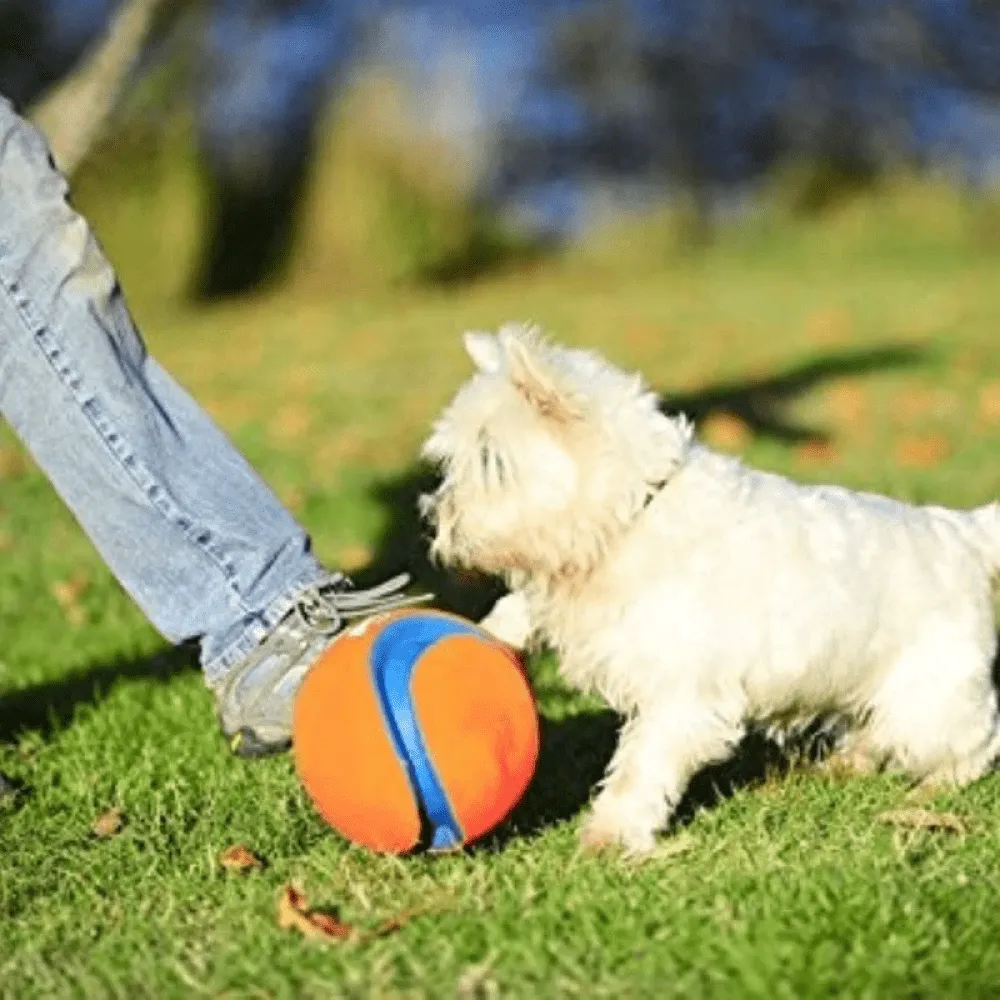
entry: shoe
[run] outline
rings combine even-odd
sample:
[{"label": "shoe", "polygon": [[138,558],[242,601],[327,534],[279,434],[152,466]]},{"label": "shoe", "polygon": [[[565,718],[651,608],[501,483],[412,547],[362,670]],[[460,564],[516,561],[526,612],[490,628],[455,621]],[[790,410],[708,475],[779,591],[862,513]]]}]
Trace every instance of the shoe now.
[{"label": "shoe", "polygon": [[290,746],[294,698],[307,672],[350,620],[426,601],[431,595],[412,597],[401,592],[410,580],[407,575],[398,576],[372,589],[356,590],[349,579],[339,574],[332,574],[302,593],[294,605],[252,652],[234,665],[213,685],[222,729],[234,754],[248,759],[284,751]]}]

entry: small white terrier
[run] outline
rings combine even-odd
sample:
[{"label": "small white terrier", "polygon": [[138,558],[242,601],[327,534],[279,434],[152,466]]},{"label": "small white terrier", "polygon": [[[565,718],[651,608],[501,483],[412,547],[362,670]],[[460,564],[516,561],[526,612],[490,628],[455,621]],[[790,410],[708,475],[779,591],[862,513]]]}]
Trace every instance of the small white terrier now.
[{"label": "small white terrier", "polygon": [[849,726],[839,759],[860,770],[897,766],[924,783],[966,783],[982,775],[1000,754],[1000,716],[990,673],[996,646],[991,587],[1000,570],[1000,505],[965,512],[915,506],[835,487],[809,487],[752,469],[695,443],[689,421],[663,415],[639,376],[626,375],[595,354],[548,345],[531,329],[508,326],[495,335],[468,334],[464,343],[478,370],[437,421],[423,451],[444,472],[442,485],[422,506],[436,528],[432,550],[442,561],[503,576],[511,589],[482,624],[516,648],[541,639],[556,648],[564,678],[581,689],[596,690],[628,720],[581,837],[590,846],[618,845],[635,854],[650,850],[697,770],[728,757],[752,722],[780,732],[832,715]]}]

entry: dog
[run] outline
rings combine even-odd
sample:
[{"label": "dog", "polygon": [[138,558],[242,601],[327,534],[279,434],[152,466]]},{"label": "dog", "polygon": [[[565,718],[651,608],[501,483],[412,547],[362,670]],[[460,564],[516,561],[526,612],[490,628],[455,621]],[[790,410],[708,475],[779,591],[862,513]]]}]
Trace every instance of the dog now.
[{"label": "dog", "polygon": [[814,720],[837,719],[847,734],[833,759],[859,772],[900,768],[921,785],[964,784],[982,776],[1000,754],[1000,717],[991,672],[997,643],[991,594],[1000,572],[1000,504],[964,511],[908,504],[832,486],[809,486],[748,467],[699,443],[686,417],[665,415],[640,376],[621,371],[596,353],[552,345],[533,328],[508,325],[495,334],[467,333],[464,344],[477,370],[433,425],[422,454],[441,471],[440,488],[420,500],[432,531],[431,554],[443,563],[499,575],[510,589],[481,624],[514,648],[545,642],[558,652],[561,674],[576,688],[597,692],[625,718],[617,747],[580,834],[585,844],[643,854],[652,850],[696,771],[728,758],[751,726],[794,733]]}]

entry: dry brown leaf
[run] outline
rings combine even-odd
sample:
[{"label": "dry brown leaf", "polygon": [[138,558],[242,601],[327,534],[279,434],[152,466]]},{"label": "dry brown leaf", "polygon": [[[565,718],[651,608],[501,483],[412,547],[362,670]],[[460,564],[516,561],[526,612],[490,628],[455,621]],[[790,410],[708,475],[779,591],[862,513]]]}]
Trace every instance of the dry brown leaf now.
[{"label": "dry brown leaf", "polygon": [[651,347],[658,347],[668,340],[665,330],[661,325],[649,322],[634,321],[624,330],[624,338],[629,347],[635,349],[643,349]]},{"label": "dry brown leaf", "polygon": [[752,433],[746,422],[737,415],[728,413],[717,413],[707,418],[703,423],[701,429],[702,436],[713,446],[725,451],[740,451],[747,447],[752,438]]},{"label": "dry brown leaf", "polygon": [[306,501],[306,493],[301,487],[295,486],[285,486],[277,488],[281,500],[286,507],[294,513],[299,513],[302,509]]},{"label": "dry brown leaf", "polygon": [[362,936],[363,940],[386,937],[400,930],[413,920],[437,910],[441,908],[433,904],[404,911],[384,921],[372,931]]},{"label": "dry brown leaf", "polygon": [[893,826],[932,831],[944,831],[963,835],[966,831],[965,825],[960,817],[953,813],[937,812],[920,808],[907,808],[899,810],[884,812],[877,817],[879,821]]},{"label": "dry brown leaf", "polygon": [[0,479],[15,479],[24,475],[28,468],[28,461],[21,451],[0,445]]},{"label": "dry brown leaf", "polygon": [[257,415],[257,405],[255,401],[246,397],[227,397],[211,398],[199,397],[203,407],[217,422],[227,427],[236,427],[252,420]]},{"label": "dry brown leaf", "polygon": [[219,863],[226,870],[240,873],[244,873],[263,868],[263,861],[251,851],[243,845],[234,845],[225,850],[220,856]]},{"label": "dry brown leaf", "polygon": [[86,620],[86,613],[79,602],[89,586],[89,578],[81,571],[68,580],[57,581],[50,585],[50,591],[60,607],[68,623],[75,627],[83,625]]},{"label": "dry brown leaf", "polygon": [[801,444],[796,450],[797,457],[804,462],[821,465],[833,462],[838,457],[837,449],[831,442],[817,439],[812,439]]},{"label": "dry brown leaf", "polygon": [[305,916],[312,927],[316,928],[321,935],[328,938],[340,940],[355,939],[359,936],[351,925],[341,922],[335,915],[322,911],[311,911]]},{"label": "dry brown leaf", "polygon": [[294,443],[306,435],[312,424],[312,415],[310,409],[301,402],[293,402],[281,406],[277,411],[268,426],[268,432],[271,439],[280,444]]},{"label": "dry brown leaf", "polygon": [[865,418],[869,405],[868,394],[862,386],[854,383],[845,383],[832,387],[827,394],[827,405],[830,411],[839,422],[850,425],[857,424]]},{"label": "dry brown leaf", "polygon": [[313,939],[350,941],[364,943],[396,933],[412,920],[440,908],[433,905],[408,910],[386,920],[371,931],[360,931],[328,912],[310,909],[307,897],[301,890],[290,884],[283,888],[278,900],[278,924],[283,929],[294,929]]},{"label": "dry brown leaf", "polygon": [[979,415],[986,424],[995,424],[1000,422],[1000,382],[992,382],[982,387],[979,396]]},{"label": "dry brown leaf", "polygon": [[900,465],[921,468],[933,467],[947,458],[951,452],[951,445],[947,437],[941,432],[922,435],[909,435],[900,440],[895,450],[896,459]]},{"label": "dry brown leaf", "polygon": [[118,807],[113,807],[100,815],[94,822],[91,829],[94,836],[100,839],[107,839],[117,836],[124,827],[124,816],[122,810]]},{"label": "dry brown leaf", "polygon": [[289,885],[283,888],[278,900],[278,924],[281,929],[293,929],[310,938],[326,940],[347,940],[355,937],[356,933],[353,927],[340,921],[333,915],[319,911],[310,910],[307,897],[293,886]]}]

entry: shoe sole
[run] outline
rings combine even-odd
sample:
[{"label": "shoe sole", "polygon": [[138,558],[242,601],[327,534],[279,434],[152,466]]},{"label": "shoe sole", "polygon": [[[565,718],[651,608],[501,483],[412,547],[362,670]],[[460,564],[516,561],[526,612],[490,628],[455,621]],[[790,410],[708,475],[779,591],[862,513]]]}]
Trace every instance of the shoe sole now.
[{"label": "shoe sole", "polygon": [[251,729],[244,727],[229,738],[229,746],[231,751],[235,756],[245,759],[255,759],[279,754],[288,750],[291,745],[291,741],[288,737],[278,741],[267,741],[262,739]]}]

